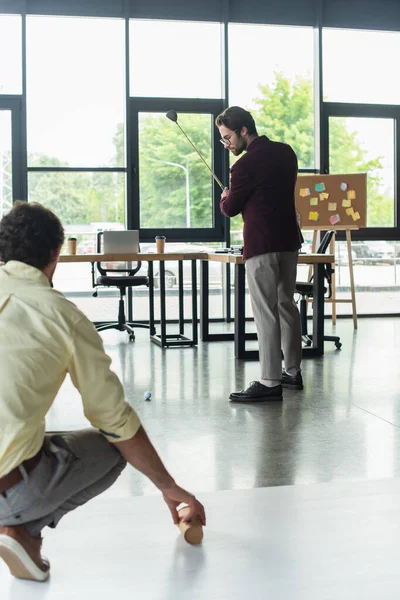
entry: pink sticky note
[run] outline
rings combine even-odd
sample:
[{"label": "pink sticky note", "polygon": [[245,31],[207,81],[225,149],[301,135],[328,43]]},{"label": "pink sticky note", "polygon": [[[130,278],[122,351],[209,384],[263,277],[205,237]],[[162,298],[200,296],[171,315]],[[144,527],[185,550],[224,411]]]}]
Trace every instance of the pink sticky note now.
[{"label": "pink sticky note", "polygon": [[340,222],[341,220],[339,215],[337,214],[336,214],[329,217],[329,223],[330,221],[331,225],[334,225]]}]

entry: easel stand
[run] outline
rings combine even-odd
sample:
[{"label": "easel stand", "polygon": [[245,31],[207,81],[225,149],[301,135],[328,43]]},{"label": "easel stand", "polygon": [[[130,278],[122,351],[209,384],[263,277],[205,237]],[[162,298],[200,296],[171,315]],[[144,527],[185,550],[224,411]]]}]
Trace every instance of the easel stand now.
[{"label": "easel stand", "polygon": [[[357,319],[357,315],[355,294],[354,277],[351,246],[351,229],[359,229],[354,227],[352,228],[342,228],[346,233],[346,241],[348,257],[348,263],[350,282],[350,298],[344,299],[338,299],[336,296],[336,283],[335,264],[333,265],[334,269],[334,272],[332,276],[332,294],[331,298],[328,298],[324,301],[332,303],[332,324],[336,326],[336,303],[347,303],[351,302],[352,306],[353,324],[355,330],[358,326]],[[318,233],[319,229],[314,229],[313,233],[312,248],[311,252],[315,254],[317,247]],[[336,256],[334,251],[335,245],[336,231],[340,229],[340,227],[336,227],[330,243],[330,253]],[[309,273],[308,280],[311,276],[311,270],[309,267]]]}]

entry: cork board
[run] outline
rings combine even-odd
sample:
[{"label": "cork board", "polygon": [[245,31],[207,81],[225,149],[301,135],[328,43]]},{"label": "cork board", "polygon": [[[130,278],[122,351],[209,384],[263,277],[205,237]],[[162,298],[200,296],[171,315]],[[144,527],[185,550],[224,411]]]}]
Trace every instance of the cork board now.
[{"label": "cork board", "polygon": [[367,186],[366,172],[361,174],[317,175],[299,175],[296,183],[295,198],[296,208],[300,216],[300,225],[302,229],[356,229],[366,226]]}]

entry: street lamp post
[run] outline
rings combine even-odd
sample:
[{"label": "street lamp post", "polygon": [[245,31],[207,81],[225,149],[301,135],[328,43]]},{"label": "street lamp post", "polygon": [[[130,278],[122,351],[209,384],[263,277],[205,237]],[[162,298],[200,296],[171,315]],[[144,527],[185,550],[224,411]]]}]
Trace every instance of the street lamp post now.
[{"label": "street lamp post", "polygon": [[185,172],[186,196],[186,227],[189,228],[191,227],[190,204],[190,195],[189,174],[188,161],[186,162],[186,166],[177,163],[156,159],[150,159],[152,161],[180,168]]}]

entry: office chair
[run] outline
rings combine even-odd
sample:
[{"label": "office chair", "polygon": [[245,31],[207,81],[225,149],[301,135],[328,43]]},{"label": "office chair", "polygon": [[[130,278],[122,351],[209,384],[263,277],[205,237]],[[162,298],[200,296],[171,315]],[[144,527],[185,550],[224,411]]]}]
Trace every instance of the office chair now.
[{"label": "office chair", "polygon": [[[126,295],[126,289],[132,287],[149,285],[149,280],[147,276],[141,276],[135,275],[141,267],[141,262],[137,262],[135,267],[130,266],[131,263],[125,264],[123,262],[121,268],[116,269],[112,268],[103,268],[101,262],[97,262],[96,266],[100,275],[95,281],[94,268],[92,264],[92,286],[97,287],[101,286],[108,287],[117,287],[120,293],[118,317],[118,321],[109,321],[95,322],[94,324],[98,332],[110,329],[115,329],[128,332],[130,342],[135,341],[135,333],[133,327],[138,328],[150,328],[149,324],[126,321],[124,299]],[[97,253],[101,253],[103,231],[97,233]],[[125,275],[112,275],[112,273],[125,273]],[[94,298],[98,296],[97,289],[93,294]]]},{"label": "office chair", "polygon": [[[307,323],[307,298],[313,298],[313,288],[312,277],[308,282],[296,282],[295,291],[297,293],[301,296],[300,303],[300,315],[302,340],[306,346],[310,346],[312,343],[312,335],[308,334]],[[323,237],[317,250],[317,254],[325,254],[334,233],[332,230],[326,232]],[[332,294],[332,274],[334,271],[330,264],[325,265],[325,278],[329,287],[324,289],[324,293],[328,292],[327,298],[331,298]],[[334,342],[337,349],[341,348],[342,344],[339,336],[332,336],[324,335],[324,341],[329,341]]]}]

